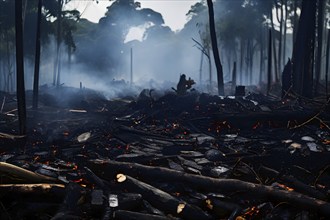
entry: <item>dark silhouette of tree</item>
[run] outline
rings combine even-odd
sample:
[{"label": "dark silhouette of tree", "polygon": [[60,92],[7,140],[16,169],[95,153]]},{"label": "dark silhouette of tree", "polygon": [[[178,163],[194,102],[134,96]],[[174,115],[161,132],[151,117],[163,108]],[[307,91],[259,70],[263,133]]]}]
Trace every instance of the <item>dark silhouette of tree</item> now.
[{"label": "dark silhouette of tree", "polygon": [[3,90],[10,92],[13,92],[14,88],[14,61],[15,57],[13,52],[15,44],[15,37],[14,39],[15,34],[14,30],[15,22],[15,1],[10,1],[0,1],[0,53],[2,64],[2,74]]},{"label": "dark silhouette of tree", "polygon": [[329,63],[330,47],[330,30],[328,30],[328,35],[326,49],[326,59],[325,74],[326,91],[326,93],[327,97],[329,94],[328,86],[329,80],[328,81],[329,75]]},{"label": "dark silhouette of tree", "polygon": [[316,64],[315,71],[316,78],[315,81],[316,81],[315,88],[315,94],[317,94],[320,86],[319,87],[320,82],[321,72],[322,61],[323,43],[323,39],[324,19],[324,14],[325,2],[327,1],[322,0],[318,0],[317,5],[318,3],[317,10],[317,46],[316,61],[315,66]]},{"label": "dark silhouette of tree", "polygon": [[40,38],[40,34],[41,18],[42,0],[38,0],[38,4],[37,21],[36,41],[35,62],[34,71],[34,75],[33,94],[33,109],[37,109],[38,107],[38,102],[39,84],[39,79],[40,61]]},{"label": "dark silhouette of tree", "polygon": [[54,64],[53,81],[53,85],[59,86],[60,82],[60,70],[61,72],[60,63],[61,63],[60,56],[60,50],[62,38],[62,30],[61,32],[62,24],[61,25],[62,17],[62,7],[63,1],[61,0],[57,0],[57,19],[56,24],[57,24],[56,43],[56,55]]},{"label": "dark silhouette of tree", "polygon": [[272,76],[271,72],[272,66],[272,31],[270,28],[269,32],[268,47],[268,60],[267,77],[267,94],[271,93],[270,92],[270,89],[272,80]]},{"label": "dark silhouette of tree", "polygon": [[213,3],[212,0],[207,0],[209,15],[210,36],[211,38],[212,48],[217,72],[218,90],[218,94],[220,95],[224,95],[224,88],[223,71],[218,48],[216,32],[215,28],[214,15]]},{"label": "dark silhouette of tree", "polygon": [[293,88],[295,92],[299,95],[306,97],[312,98],[313,94],[313,85],[314,53],[315,34],[316,12],[316,1],[306,0],[302,0],[302,9],[295,43],[292,57],[293,67]]},{"label": "dark silhouette of tree", "polygon": [[17,80],[17,96],[18,110],[19,128],[19,132],[22,136],[26,134],[26,111],[25,96],[24,73],[23,40],[23,31],[22,8],[22,0],[15,0],[15,26],[16,44],[16,48]]}]

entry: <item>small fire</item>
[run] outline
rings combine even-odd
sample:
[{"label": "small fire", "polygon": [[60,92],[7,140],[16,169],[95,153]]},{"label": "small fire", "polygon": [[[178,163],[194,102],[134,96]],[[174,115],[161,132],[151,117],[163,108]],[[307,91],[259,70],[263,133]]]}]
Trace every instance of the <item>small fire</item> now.
[{"label": "small fire", "polygon": [[278,184],[278,186],[288,191],[294,191],[294,189],[287,186],[283,184]]},{"label": "small fire", "polygon": [[260,211],[258,207],[254,206],[250,208],[244,213],[244,216],[250,216],[257,215]]}]

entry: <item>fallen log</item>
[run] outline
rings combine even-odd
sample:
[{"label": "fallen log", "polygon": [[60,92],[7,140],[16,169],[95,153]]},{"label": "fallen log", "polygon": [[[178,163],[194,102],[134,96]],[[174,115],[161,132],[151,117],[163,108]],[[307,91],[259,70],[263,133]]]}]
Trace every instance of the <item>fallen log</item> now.
[{"label": "fallen log", "polygon": [[163,191],[150,185],[136,179],[127,175],[121,174],[117,174],[117,182],[124,186],[127,190],[132,190],[139,193],[154,206],[159,209],[167,213],[171,214],[175,216],[193,220],[194,219],[198,220],[203,219],[211,219],[211,217],[199,208],[191,205],[174,197],[166,192]]},{"label": "fallen log", "polygon": [[174,218],[170,218],[163,216],[148,214],[135,212],[122,210],[118,210],[114,212],[113,217],[116,220],[137,220],[135,219],[144,220],[167,220],[172,219]]},{"label": "fallen log", "polygon": [[326,200],[327,198],[325,194],[310,186],[298,180],[292,176],[285,175],[279,174],[281,173],[273,169],[263,166],[262,165],[259,169],[259,173],[260,172],[268,177],[272,177],[279,180],[279,181],[288,186],[292,188],[296,191],[303,194],[314,197],[315,198],[323,200]]},{"label": "fallen log", "polygon": [[232,192],[243,191],[253,193],[255,198],[256,194],[259,198],[268,199],[274,202],[287,202],[299,208],[316,212],[326,217],[330,217],[330,204],[322,200],[317,199],[295,192],[286,191],[282,190],[278,190],[272,187],[242,181],[234,179],[219,179],[198,175],[188,174],[183,172],[161,167],[152,167],[133,163],[119,162],[108,160],[89,160],[89,166],[97,173],[103,176],[104,178],[113,179],[115,174],[122,173],[145,179],[153,180],[174,181],[182,182],[192,187],[206,191],[225,193]]},{"label": "fallen log", "polygon": [[16,183],[19,179],[21,182],[28,183],[51,183],[49,182],[55,183],[59,182],[59,180],[55,178],[50,177],[35,173],[26,169],[21,168],[17,166],[4,162],[0,162],[0,174],[4,174],[14,178],[13,179]]},{"label": "fallen log", "polygon": [[42,184],[0,184],[0,195],[9,194],[13,193],[16,194],[21,194],[19,193],[26,194],[31,194],[36,195],[49,194],[59,196],[64,196],[65,186],[62,184],[50,184],[44,183]]}]

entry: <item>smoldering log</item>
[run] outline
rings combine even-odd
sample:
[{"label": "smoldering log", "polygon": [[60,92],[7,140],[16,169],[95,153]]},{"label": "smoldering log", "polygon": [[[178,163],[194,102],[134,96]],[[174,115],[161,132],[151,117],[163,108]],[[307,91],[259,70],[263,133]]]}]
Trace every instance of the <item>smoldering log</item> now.
[{"label": "smoldering log", "polygon": [[95,172],[100,174],[105,178],[113,179],[115,174],[122,173],[145,179],[154,180],[156,179],[160,181],[179,181],[188,184],[192,187],[206,191],[218,192],[223,193],[242,191],[252,193],[263,199],[267,199],[274,202],[287,202],[299,208],[317,212],[324,216],[330,217],[330,204],[322,200],[316,199],[299,193],[275,189],[273,187],[256,184],[234,179],[219,179],[198,175],[189,174],[182,172],[169,169],[168,168],[147,166],[134,163],[119,162],[108,160],[89,160],[89,165]]},{"label": "smoldering log", "polygon": [[147,200],[154,206],[167,213],[186,219],[197,219],[195,220],[204,219],[211,219],[211,217],[199,208],[186,203],[186,202],[182,201],[163,191],[150,185],[136,179],[130,176],[122,174],[117,174],[117,182],[124,186],[127,189],[136,191],[140,193]]},{"label": "smoldering log", "polygon": [[292,188],[296,191],[303,194],[313,197],[318,199],[325,200],[327,199],[326,195],[314,188],[302,182],[291,176],[286,175],[282,175],[277,171],[267,167],[263,166],[261,166],[259,170],[260,173],[265,175],[268,177],[274,177],[283,183]]}]

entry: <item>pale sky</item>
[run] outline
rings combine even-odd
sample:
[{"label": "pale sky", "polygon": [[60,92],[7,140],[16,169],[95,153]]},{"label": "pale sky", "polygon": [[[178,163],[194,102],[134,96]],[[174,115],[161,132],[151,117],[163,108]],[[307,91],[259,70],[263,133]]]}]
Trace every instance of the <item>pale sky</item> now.
[{"label": "pale sky", "polygon": [[[166,25],[170,27],[174,31],[182,29],[187,20],[185,15],[189,10],[191,6],[200,1],[201,0],[136,0],[141,3],[141,8],[150,8],[162,14]],[[106,7],[112,4],[109,0],[101,0],[97,1],[87,0],[73,0],[69,3],[69,7],[78,9],[82,13],[82,18],[86,18],[93,22],[98,22],[99,19],[104,16],[106,11]]]}]

